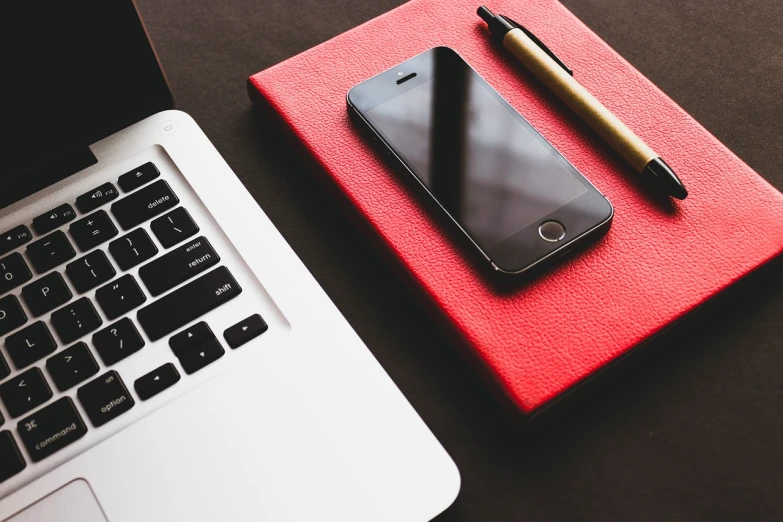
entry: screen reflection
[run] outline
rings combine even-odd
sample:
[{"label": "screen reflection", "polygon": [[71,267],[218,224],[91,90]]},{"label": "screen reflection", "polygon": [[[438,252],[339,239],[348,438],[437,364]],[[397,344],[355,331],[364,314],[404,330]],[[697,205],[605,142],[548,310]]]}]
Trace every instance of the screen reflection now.
[{"label": "screen reflection", "polygon": [[367,115],[408,165],[446,209],[470,234],[482,248],[488,249],[585,193],[586,187],[576,179],[563,159],[523,120],[499,102],[494,92],[475,77],[469,67],[455,54],[450,53],[432,53],[434,77],[370,110]]}]

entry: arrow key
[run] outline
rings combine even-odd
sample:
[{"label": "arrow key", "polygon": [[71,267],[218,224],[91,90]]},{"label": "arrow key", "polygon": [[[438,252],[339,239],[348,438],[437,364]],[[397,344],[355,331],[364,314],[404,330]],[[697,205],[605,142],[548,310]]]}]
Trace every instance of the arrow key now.
[{"label": "arrow key", "polygon": [[216,338],[205,343],[197,349],[188,352],[179,359],[184,371],[189,375],[198,371],[222,357],[226,353]]},{"label": "arrow key", "polygon": [[147,400],[174,385],[180,380],[180,374],[172,363],[167,363],[136,380],[134,384],[135,390],[142,401]]},{"label": "arrow key", "polygon": [[178,358],[185,372],[191,374],[203,368],[223,356],[225,352],[207,323],[203,321],[195,324],[170,338],[169,344],[173,352]]},{"label": "arrow key", "polygon": [[31,369],[9,380],[0,386],[0,396],[7,409],[9,414],[13,417],[18,417],[26,413],[49,400],[52,396],[52,392],[43,375],[40,369],[36,368]]},{"label": "arrow key", "polygon": [[99,367],[90,351],[84,342],[80,342],[49,358],[46,362],[46,366],[47,370],[59,391],[63,392],[92,376],[98,373]]},{"label": "arrow key", "polygon": [[240,347],[265,332],[269,328],[259,314],[254,314],[224,331],[224,337],[229,346],[233,349]]},{"label": "arrow key", "polygon": [[181,358],[189,352],[199,348],[207,342],[216,339],[214,334],[206,322],[202,321],[191,326],[185,330],[175,335],[169,340],[169,344],[175,356]]}]

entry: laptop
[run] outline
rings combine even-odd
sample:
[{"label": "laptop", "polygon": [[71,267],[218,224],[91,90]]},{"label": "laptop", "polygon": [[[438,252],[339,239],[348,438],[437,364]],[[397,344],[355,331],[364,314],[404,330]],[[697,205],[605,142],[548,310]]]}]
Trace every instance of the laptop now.
[{"label": "laptop", "polygon": [[81,0],[72,2],[18,3],[3,7],[7,27],[3,78],[3,161],[0,182],[0,520],[76,522],[201,521],[428,521],[452,504],[461,482],[455,464],[191,118],[176,110],[163,73],[135,7],[131,0]]}]

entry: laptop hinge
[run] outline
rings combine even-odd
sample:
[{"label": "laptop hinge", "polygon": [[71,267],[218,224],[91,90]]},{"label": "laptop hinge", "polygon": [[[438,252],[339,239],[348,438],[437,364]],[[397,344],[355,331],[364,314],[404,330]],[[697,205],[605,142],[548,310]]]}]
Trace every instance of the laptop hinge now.
[{"label": "laptop hinge", "polygon": [[98,162],[97,159],[88,146],[84,146],[70,150],[40,164],[23,171],[4,182],[0,188],[0,208],[5,207],[66,178]]}]

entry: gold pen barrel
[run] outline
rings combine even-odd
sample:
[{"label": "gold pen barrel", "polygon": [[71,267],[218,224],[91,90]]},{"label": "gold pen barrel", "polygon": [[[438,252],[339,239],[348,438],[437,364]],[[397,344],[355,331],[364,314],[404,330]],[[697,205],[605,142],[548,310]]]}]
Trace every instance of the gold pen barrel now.
[{"label": "gold pen barrel", "polygon": [[517,28],[509,31],[503,38],[503,46],[543,83],[563,102],[597,133],[638,172],[642,173],[648,163],[659,156],[653,150],[551,58],[521,30]]}]

